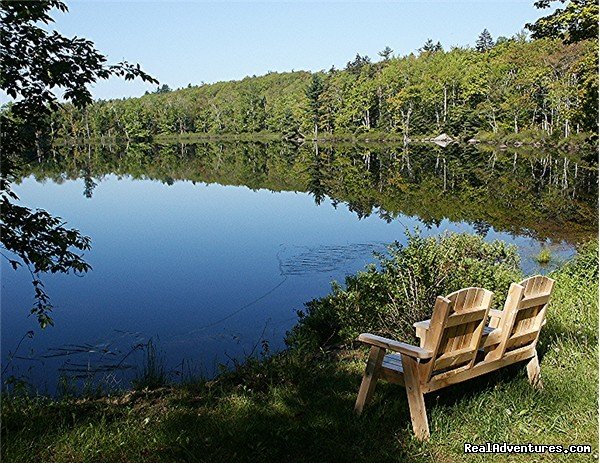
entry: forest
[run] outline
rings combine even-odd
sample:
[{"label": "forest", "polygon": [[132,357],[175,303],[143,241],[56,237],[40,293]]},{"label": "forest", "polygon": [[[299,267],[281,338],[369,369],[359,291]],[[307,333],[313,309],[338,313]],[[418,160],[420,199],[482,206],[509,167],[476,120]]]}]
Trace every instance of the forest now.
[{"label": "forest", "polygon": [[416,53],[397,58],[388,46],[379,53],[381,59],[373,63],[368,56],[358,55],[343,68],[313,73],[301,71],[252,76],[239,81],[221,82],[172,90],[165,83],[152,94],[120,100],[98,101],[82,110],[68,104],[53,114],[49,125],[52,136],[64,139],[89,139],[110,138],[137,140],[167,135],[202,134],[206,135],[249,134],[276,134],[297,138],[329,138],[353,136],[409,139],[416,136],[433,136],[443,133],[466,139],[484,132],[494,134],[516,134],[536,140],[544,137],[561,138],[578,133],[596,133],[598,114],[597,38],[566,43],[559,38],[529,39],[526,33],[495,40],[484,30],[474,48],[458,47],[445,51],[440,43],[435,44],[430,40]]}]

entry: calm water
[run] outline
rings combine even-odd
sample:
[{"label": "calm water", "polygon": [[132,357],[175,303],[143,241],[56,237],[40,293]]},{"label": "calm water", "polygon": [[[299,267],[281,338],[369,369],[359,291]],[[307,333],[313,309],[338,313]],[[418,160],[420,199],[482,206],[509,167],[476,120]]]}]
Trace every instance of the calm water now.
[{"label": "calm water", "polygon": [[[219,364],[230,365],[248,355],[260,355],[265,339],[271,351],[284,347],[283,338],[305,301],[328,294],[331,280],[341,280],[373,261],[372,252],[384,250],[385,243],[405,240],[405,232],[419,228],[426,236],[449,231],[480,233],[488,239],[503,239],[518,246],[526,273],[549,270],[537,266],[534,257],[543,245],[552,249],[555,264],[572,255],[575,241],[595,229],[596,171],[580,157],[508,152],[488,152],[473,148],[413,147],[410,152],[395,147],[297,148],[277,145],[229,145],[147,146],[62,152],[31,168],[15,188],[24,205],[46,209],[93,238],[93,248],[84,256],[94,269],[85,276],[48,275],[43,278],[54,307],[55,327],[41,331],[27,314],[33,299],[29,274],[2,264],[2,358],[5,378],[14,375],[47,392],[55,392],[60,377],[69,377],[69,385],[81,387],[83,377],[110,387],[124,386],[139,373],[148,341],[152,338],[171,378],[189,375],[213,375]],[[34,330],[33,338],[23,337],[29,330]]]}]

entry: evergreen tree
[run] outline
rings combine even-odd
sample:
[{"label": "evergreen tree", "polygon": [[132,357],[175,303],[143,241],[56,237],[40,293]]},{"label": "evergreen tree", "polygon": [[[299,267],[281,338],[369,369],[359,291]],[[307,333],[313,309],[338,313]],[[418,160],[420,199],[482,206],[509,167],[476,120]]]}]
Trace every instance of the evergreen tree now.
[{"label": "evergreen tree", "polygon": [[389,46],[386,46],[382,51],[378,52],[378,55],[382,57],[384,61],[388,61],[392,55],[393,51]]},{"label": "evergreen tree", "polygon": [[345,69],[351,73],[356,75],[360,74],[362,68],[371,63],[370,59],[366,54],[364,57],[357,53],[354,61],[349,61],[347,64]]},{"label": "evergreen tree", "polygon": [[420,53],[432,53],[440,51],[444,50],[443,49],[441,44],[439,41],[436,43],[433,42],[432,39],[428,39],[424,45],[419,50]]},{"label": "evergreen tree", "polygon": [[163,94],[168,93],[172,91],[170,87],[166,84],[161,85],[163,86],[158,86],[155,92],[157,94]]},{"label": "evergreen tree", "polygon": [[493,38],[487,29],[484,29],[477,39],[475,47],[477,51],[481,52],[485,52],[493,48],[494,44]]},{"label": "evergreen tree", "polygon": [[316,72],[312,77],[311,81],[306,91],[306,95],[309,103],[309,112],[314,128],[314,134],[317,135],[319,122],[321,113],[320,108],[321,104],[320,97],[324,89],[324,85],[322,77]]}]

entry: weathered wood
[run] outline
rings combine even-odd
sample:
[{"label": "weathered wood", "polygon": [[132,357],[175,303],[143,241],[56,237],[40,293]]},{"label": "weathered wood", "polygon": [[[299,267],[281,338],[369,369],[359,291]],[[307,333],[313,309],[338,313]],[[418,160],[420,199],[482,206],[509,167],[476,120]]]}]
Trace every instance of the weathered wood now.
[{"label": "weathered wood", "polygon": [[[424,394],[488,373],[511,364],[528,360],[527,371],[530,383],[535,387],[542,388],[539,362],[535,348],[541,327],[545,324],[545,314],[554,283],[552,279],[542,276],[536,276],[511,285],[503,311],[490,309],[493,293],[481,288],[468,288],[437,298],[431,319],[413,324],[420,339],[420,347],[365,333],[358,339],[372,346],[371,351],[355,407],[359,414],[372,395],[377,378],[404,385],[406,389],[413,428],[417,438],[423,440],[429,438],[429,429],[424,400]],[[385,355],[385,349],[398,353]],[[488,316],[491,320],[487,327]]]},{"label": "weathered wood", "polygon": [[504,306],[503,315],[500,321],[499,328],[501,333],[498,345],[486,355],[486,360],[492,361],[495,360],[500,359],[506,350],[506,345],[510,336],[516,315],[516,309],[523,296],[525,288],[518,284],[512,283],[509,289],[508,295]]},{"label": "weathered wood", "polygon": [[[465,363],[473,364],[480,344],[488,311],[491,305],[493,293],[481,288],[467,288],[450,294],[447,298],[448,306],[445,310],[437,310],[436,304],[430,327],[437,315],[440,334],[434,333],[431,327],[427,336],[425,348],[433,351],[433,357],[435,361],[431,362],[423,369],[423,381],[428,381],[437,370],[460,367]],[[457,324],[448,322],[452,317],[461,322]],[[437,337],[437,342],[432,341]]]},{"label": "weathered wood", "polygon": [[461,365],[465,363],[469,363],[474,356],[474,351],[471,347],[467,347],[459,350],[446,353],[439,357],[435,361],[435,365],[433,369],[435,371],[453,367],[456,366]]},{"label": "weathered wood", "polygon": [[488,314],[490,318],[489,327],[493,328],[497,328],[500,321],[502,317],[503,311],[495,309],[490,309],[488,313]]},{"label": "weathered wood", "polygon": [[[425,341],[425,349],[435,353],[438,351],[441,343],[444,330],[444,324],[449,314],[451,303],[450,299],[439,296],[437,296],[432,318],[430,322],[429,331]],[[431,375],[435,362],[431,361],[424,366],[421,372],[425,381],[427,381]]]},{"label": "weathered wood", "polygon": [[549,302],[550,294],[543,294],[538,296],[526,297],[520,302],[519,310],[521,310],[546,304]]},{"label": "weathered wood", "polygon": [[499,325],[500,332],[498,345],[489,351],[486,357],[487,360],[495,360],[501,358],[507,350],[525,346],[529,344],[535,346],[539,337],[539,333],[545,321],[545,313],[555,281],[547,277],[538,275],[524,280],[518,284],[514,283],[511,285]]},{"label": "weathered wood", "polygon": [[507,353],[505,357],[494,361],[483,361],[470,368],[466,367],[461,371],[457,372],[442,373],[432,378],[430,382],[423,386],[423,391],[427,393],[458,383],[477,377],[490,372],[521,361],[531,358],[534,354],[535,350],[528,346],[525,350],[514,351]]},{"label": "weathered wood", "polygon": [[[416,328],[416,335],[419,339],[422,347],[424,347],[424,343],[429,329],[430,320],[426,320],[418,322],[412,325]],[[497,336],[500,332],[493,327],[490,325],[484,327],[482,334],[482,340],[481,347],[499,342],[492,339],[488,340],[488,337],[493,333]],[[496,310],[494,312],[502,312]],[[490,313],[491,311],[494,309],[490,309]]]},{"label": "weathered wood", "polygon": [[543,389],[543,384],[541,378],[541,373],[537,352],[530,360],[527,365],[527,372],[529,381],[532,386],[538,389]]},{"label": "weathered wood", "polygon": [[401,353],[404,353],[422,359],[426,359],[432,357],[432,352],[428,350],[409,344],[392,340],[384,337],[367,333],[364,333],[359,336],[358,340],[364,343]]},{"label": "weathered wood", "polygon": [[377,346],[372,346],[370,350],[369,356],[355,405],[355,412],[360,415],[362,413],[364,406],[371,400],[375,388],[383,359],[385,354],[385,350]]},{"label": "weathered wood", "polygon": [[480,309],[472,310],[460,314],[456,314],[449,316],[446,325],[448,327],[465,324],[473,321],[477,321],[483,318],[487,312],[487,308]]},{"label": "weathered wood", "polygon": [[397,370],[384,367],[382,367],[379,378],[386,381],[391,383],[400,384],[401,386],[405,386],[404,373]]},{"label": "weathered wood", "polygon": [[429,438],[429,429],[425,406],[424,395],[421,389],[420,381],[419,366],[416,359],[406,354],[402,354],[402,360],[404,372],[404,378],[412,424],[415,435],[419,440],[425,440]]},{"label": "weathered wood", "polygon": [[510,338],[506,344],[506,348],[509,349],[516,347],[520,347],[524,345],[529,343],[537,338],[538,332],[537,328],[526,332],[521,332],[518,334],[514,335]]}]

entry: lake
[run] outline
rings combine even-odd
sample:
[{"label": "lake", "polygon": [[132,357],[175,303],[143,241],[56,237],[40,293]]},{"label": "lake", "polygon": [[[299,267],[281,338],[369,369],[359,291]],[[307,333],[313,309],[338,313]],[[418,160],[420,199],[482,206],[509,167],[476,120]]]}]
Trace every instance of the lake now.
[{"label": "lake", "polygon": [[[14,188],[24,205],[45,209],[92,238],[92,249],[84,255],[94,269],[85,275],[44,275],[43,280],[54,307],[55,326],[40,331],[34,318],[26,316],[34,298],[30,275],[23,269],[14,272],[4,260],[2,264],[2,354],[4,379],[17,377],[44,393],[67,392],[99,385],[106,389],[124,387],[141,372],[149,351],[156,354],[170,379],[214,375],[221,368],[229,368],[245,358],[283,349],[285,332],[293,325],[305,302],[329,293],[331,280],[340,281],[374,261],[372,252],[385,252],[385,244],[395,241],[405,242],[407,231],[436,236],[447,231],[477,233],[489,240],[501,239],[518,246],[525,273],[546,273],[573,254],[577,241],[596,233],[598,176],[594,153],[553,153],[526,147],[500,149],[482,146],[417,144],[406,147],[390,145],[295,145],[276,143],[199,143],[63,148],[27,166]],[[537,265],[535,257],[542,247],[552,250],[552,262],[546,266]]]}]

